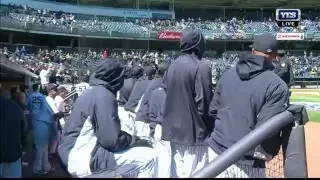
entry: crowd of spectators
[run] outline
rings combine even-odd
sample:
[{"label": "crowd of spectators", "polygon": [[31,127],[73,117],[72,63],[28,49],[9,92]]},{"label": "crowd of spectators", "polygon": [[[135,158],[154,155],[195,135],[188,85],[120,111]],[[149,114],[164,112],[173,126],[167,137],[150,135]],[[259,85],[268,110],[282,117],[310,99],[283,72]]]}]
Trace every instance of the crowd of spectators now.
[{"label": "crowd of spectators", "polygon": [[[129,63],[133,61],[148,62],[152,61],[153,62],[158,63],[162,61],[171,61],[179,54],[174,52],[170,54],[163,52],[133,51],[112,51],[108,52],[107,50],[99,52],[91,49],[84,53],[80,53],[76,51],[72,52],[64,52],[60,49],[54,50],[41,49],[37,52],[30,52],[23,46],[11,51],[4,47],[1,52],[6,55],[10,60],[23,66],[37,75],[39,75],[42,69],[50,70],[51,73],[49,81],[64,84],[73,84],[81,75],[90,74],[90,72],[97,62],[103,57],[115,58],[125,63]],[[302,53],[294,53],[287,52],[286,58],[290,60],[293,67],[293,70],[295,77],[307,78],[312,77],[320,77],[320,54],[317,55],[312,52],[307,53],[306,51]],[[203,60],[208,62],[212,68],[213,77],[217,78],[226,70],[236,64],[240,56],[250,52],[236,51],[228,51],[220,55],[203,57]]]},{"label": "crowd of spectators", "polygon": [[31,8],[27,6],[17,6],[11,5],[5,10],[3,10],[4,7],[1,8],[3,12],[1,17],[3,22],[8,21],[23,24],[30,23],[37,26],[56,28],[63,30],[74,31],[75,29],[87,32],[97,32],[109,34],[113,31],[123,33],[146,34],[150,32],[166,31],[177,32],[181,32],[183,28],[190,26],[195,26],[201,29],[205,36],[210,37],[219,38],[223,36],[230,38],[236,37],[241,38],[247,33],[252,34],[284,32],[311,32],[320,31],[320,17],[315,17],[301,20],[300,24],[297,28],[289,27],[279,28],[272,17],[267,17],[263,19],[255,20],[247,20],[234,17],[230,19],[223,20],[214,17],[210,20],[202,20],[200,17],[195,19],[191,18],[186,19],[166,20],[138,19],[118,18],[73,14],[61,12],[51,12],[48,10],[39,10]]}]

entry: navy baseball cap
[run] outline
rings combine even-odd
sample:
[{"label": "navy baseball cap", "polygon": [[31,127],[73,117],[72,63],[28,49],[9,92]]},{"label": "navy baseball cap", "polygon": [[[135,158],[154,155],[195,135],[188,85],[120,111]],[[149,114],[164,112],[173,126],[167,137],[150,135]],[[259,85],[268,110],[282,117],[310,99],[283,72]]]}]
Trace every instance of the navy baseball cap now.
[{"label": "navy baseball cap", "polygon": [[58,92],[58,85],[54,84],[48,84],[46,88],[48,92],[50,91],[54,91]]},{"label": "navy baseball cap", "polygon": [[256,50],[266,54],[275,53],[279,52],[278,51],[277,44],[277,40],[275,36],[269,33],[264,34],[260,35],[259,35],[255,37],[254,42],[253,44],[248,47],[253,48]]}]

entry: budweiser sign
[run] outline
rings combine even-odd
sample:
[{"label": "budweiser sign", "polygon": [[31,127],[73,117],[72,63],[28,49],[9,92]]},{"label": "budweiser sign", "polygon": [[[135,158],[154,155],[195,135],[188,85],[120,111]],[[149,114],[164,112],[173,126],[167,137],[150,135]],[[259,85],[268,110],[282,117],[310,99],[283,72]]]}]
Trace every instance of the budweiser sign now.
[{"label": "budweiser sign", "polygon": [[158,37],[158,39],[162,39],[175,40],[179,40],[181,37],[181,32],[176,32],[166,31],[162,31],[164,32],[159,32]]}]

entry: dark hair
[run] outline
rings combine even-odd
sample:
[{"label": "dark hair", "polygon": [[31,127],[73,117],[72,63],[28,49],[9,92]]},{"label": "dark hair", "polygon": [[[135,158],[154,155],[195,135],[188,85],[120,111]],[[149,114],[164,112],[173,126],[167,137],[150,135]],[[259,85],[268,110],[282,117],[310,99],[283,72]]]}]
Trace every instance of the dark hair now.
[{"label": "dark hair", "polygon": [[90,76],[89,75],[86,75],[82,76],[81,80],[82,78],[82,82],[90,83],[89,82]]},{"label": "dark hair", "polygon": [[35,91],[37,91],[39,88],[39,84],[33,84],[32,86],[32,90]]},{"label": "dark hair", "polygon": [[18,87],[12,87],[10,90],[10,94],[12,98],[16,97],[16,96],[18,92]]},{"label": "dark hair", "polygon": [[22,86],[21,84],[19,88],[21,92],[25,92],[25,90],[29,88],[29,86],[24,84],[22,84]]}]

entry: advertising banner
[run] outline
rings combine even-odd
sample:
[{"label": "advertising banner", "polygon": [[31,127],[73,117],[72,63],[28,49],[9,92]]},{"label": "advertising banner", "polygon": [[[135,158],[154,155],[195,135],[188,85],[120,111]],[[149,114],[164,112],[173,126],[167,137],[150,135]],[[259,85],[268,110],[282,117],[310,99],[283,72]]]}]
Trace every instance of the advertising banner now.
[{"label": "advertising banner", "polygon": [[314,32],[313,37],[314,40],[320,41],[320,32]]},{"label": "advertising banner", "polygon": [[181,32],[164,31],[163,31],[162,31],[158,33],[158,39],[165,40],[178,40],[180,39],[182,35]]},{"label": "advertising banner", "polygon": [[278,41],[279,40],[304,40],[304,33],[277,33],[276,37]]}]

